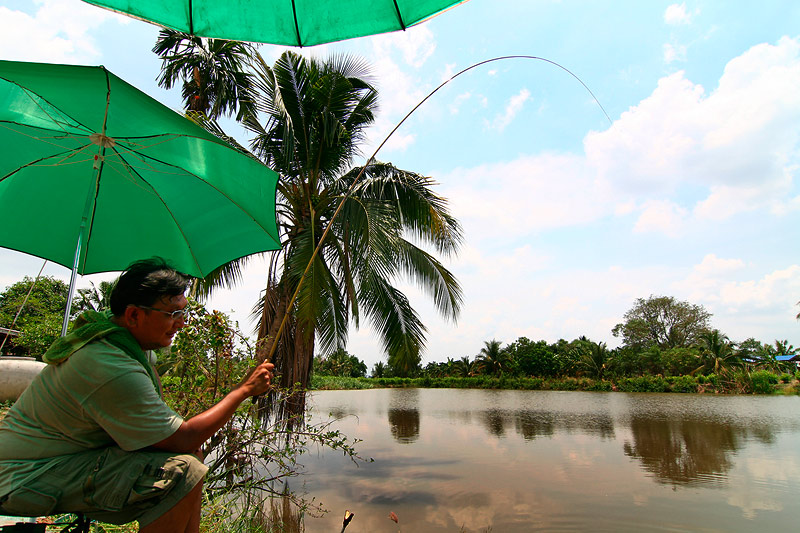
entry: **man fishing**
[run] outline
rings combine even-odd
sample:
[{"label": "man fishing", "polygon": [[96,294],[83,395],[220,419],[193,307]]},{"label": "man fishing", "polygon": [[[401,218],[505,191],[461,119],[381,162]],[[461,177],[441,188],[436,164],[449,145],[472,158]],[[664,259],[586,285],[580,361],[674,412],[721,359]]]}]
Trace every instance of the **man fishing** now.
[{"label": "man fishing", "polygon": [[265,393],[270,387],[273,365],[265,362],[254,368],[235,389],[207,411],[185,420],[163,402],[152,350],[169,346],[175,334],[185,325],[186,290],[191,279],[168,265],[164,260],[157,258],[134,262],[118,279],[110,297],[110,313],[84,312],[76,321],[72,332],[54,343],[42,358],[47,364],[0,422],[0,514],[34,516],[80,512],[96,520],[118,524],[139,520],[140,532],[199,532],[202,480],[207,470],[199,455],[200,446],[230,420],[239,405],[247,398]]}]

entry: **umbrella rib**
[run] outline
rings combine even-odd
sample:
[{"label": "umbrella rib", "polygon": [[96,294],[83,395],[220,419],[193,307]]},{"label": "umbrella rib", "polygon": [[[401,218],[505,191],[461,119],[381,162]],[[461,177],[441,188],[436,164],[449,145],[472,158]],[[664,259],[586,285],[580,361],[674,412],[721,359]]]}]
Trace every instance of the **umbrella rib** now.
[{"label": "umbrella rib", "polygon": [[[85,145],[78,150],[70,150],[42,157],[38,159],[27,163],[18,167],[4,176],[0,177],[0,182],[1,182],[28,167],[35,166],[58,166],[63,164],[62,162],[85,149],[90,145]],[[64,155],[65,154],[69,154],[58,162],[48,165],[36,165],[43,161]],[[84,161],[77,161],[69,164],[78,164],[89,160],[88,159]]]},{"label": "umbrella rib", "polygon": [[397,0],[393,0],[394,5],[398,20],[402,30],[404,31],[406,30],[406,26],[404,22],[398,5]]},{"label": "umbrella rib", "polygon": [[189,20],[189,31],[189,35],[194,35],[193,20],[193,7],[192,0],[188,0]]},{"label": "umbrella rib", "polygon": [[81,122],[54,105],[48,100],[41,95],[27,88],[20,85],[17,82],[3,78],[10,83],[17,86],[42,112],[45,115],[53,121],[53,123],[58,125],[63,122],[54,116],[37,101],[38,100],[31,95],[34,95],[42,101],[46,102],[50,105],[52,109],[57,109],[62,113],[64,117],[68,118],[74,122],[74,124],[88,132],[93,132],[90,128]]},{"label": "umbrella rib", "polygon": [[297,46],[302,48],[303,44],[301,40],[299,29],[298,19],[296,9],[295,0],[292,0],[292,11],[294,22],[296,38],[297,42]]},{"label": "umbrella rib", "polygon": [[[87,221],[88,222],[83,257],[83,264],[79,267],[81,272],[86,270],[86,262],[90,252],[91,239],[97,206],[97,199],[101,185],[101,181],[105,160],[106,146],[100,142],[98,151],[99,158],[94,189],[94,196],[92,201],[91,214]],[[110,105],[111,94],[110,79],[110,73],[102,64],[100,67],[105,77],[107,90],[106,97],[106,101],[102,126],[101,138],[105,138],[108,118],[108,112]],[[80,261],[80,257],[76,257],[76,265]]]},{"label": "umbrella rib", "polygon": [[[49,141],[50,138],[54,139],[77,138],[85,137],[87,136],[67,133],[59,130],[51,130],[35,126],[31,126],[11,121],[0,121],[0,124],[5,128],[17,134],[33,139],[37,140],[43,143],[63,148],[60,144]],[[7,126],[6,124],[15,124],[24,127],[52,133],[47,136],[38,136],[27,133],[25,133]],[[80,152],[91,144],[86,144],[77,149],[67,149],[67,151]]]},{"label": "umbrella rib", "polygon": [[[127,154],[136,156],[143,163],[153,168],[146,160],[155,161],[167,167],[173,168],[177,170],[176,174],[186,174],[190,175],[204,183],[229,201],[235,207],[268,235],[270,235],[269,229],[265,227],[257,220],[245,209],[225,192],[202,177],[178,166],[144,154],[134,150],[128,150]],[[187,237],[168,205],[158,192],[140,172],[125,158],[123,154],[114,147],[112,149],[119,156],[119,160],[134,174],[140,178],[141,182],[148,185],[148,190],[152,192],[162,203],[182,235]],[[190,251],[198,271],[202,271],[198,261],[190,247]],[[154,172],[158,172],[154,168]]]}]

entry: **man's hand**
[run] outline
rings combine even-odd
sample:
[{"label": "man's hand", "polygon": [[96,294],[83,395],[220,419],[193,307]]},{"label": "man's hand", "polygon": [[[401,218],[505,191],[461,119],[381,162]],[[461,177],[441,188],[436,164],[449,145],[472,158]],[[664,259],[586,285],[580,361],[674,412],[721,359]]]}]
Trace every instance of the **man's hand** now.
[{"label": "man's hand", "polygon": [[267,362],[263,362],[252,369],[245,378],[241,381],[237,387],[242,389],[249,396],[257,396],[263,394],[268,391],[271,385],[271,380],[273,376],[274,364]]},{"label": "man's hand", "polygon": [[153,444],[155,448],[182,453],[190,453],[196,450],[229,420],[234,414],[236,409],[246,398],[263,394],[269,390],[274,368],[273,364],[265,362],[253,368],[239,384],[219,402],[207,410],[183,422],[176,432],[160,442]]}]

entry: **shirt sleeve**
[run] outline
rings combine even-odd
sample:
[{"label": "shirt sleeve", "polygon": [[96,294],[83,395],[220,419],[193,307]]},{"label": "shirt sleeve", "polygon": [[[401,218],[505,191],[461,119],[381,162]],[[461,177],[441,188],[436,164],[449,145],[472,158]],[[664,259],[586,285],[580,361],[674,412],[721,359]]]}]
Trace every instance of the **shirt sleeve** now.
[{"label": "shirt sleeve", "polygon": [[123,450],[130,451],[146,447],[161,441],[176,432],[183,421],[182,417],[169,408],[158,395],[148,375],[143,371],[124,373],[105,383],[86,398],[83,407],[87,414],[99,424]]}]

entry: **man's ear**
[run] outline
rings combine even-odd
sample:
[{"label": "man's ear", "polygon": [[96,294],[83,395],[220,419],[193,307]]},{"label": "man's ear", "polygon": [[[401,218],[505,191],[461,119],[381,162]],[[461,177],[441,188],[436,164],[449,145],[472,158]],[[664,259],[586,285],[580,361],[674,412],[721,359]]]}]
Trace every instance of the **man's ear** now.
[{"label": "man's ear", "polygon": [[132,327],[136,326],[142,314],[142,309],[135,306],[129,305],[125,310],[121,318],[124,326]]}]

